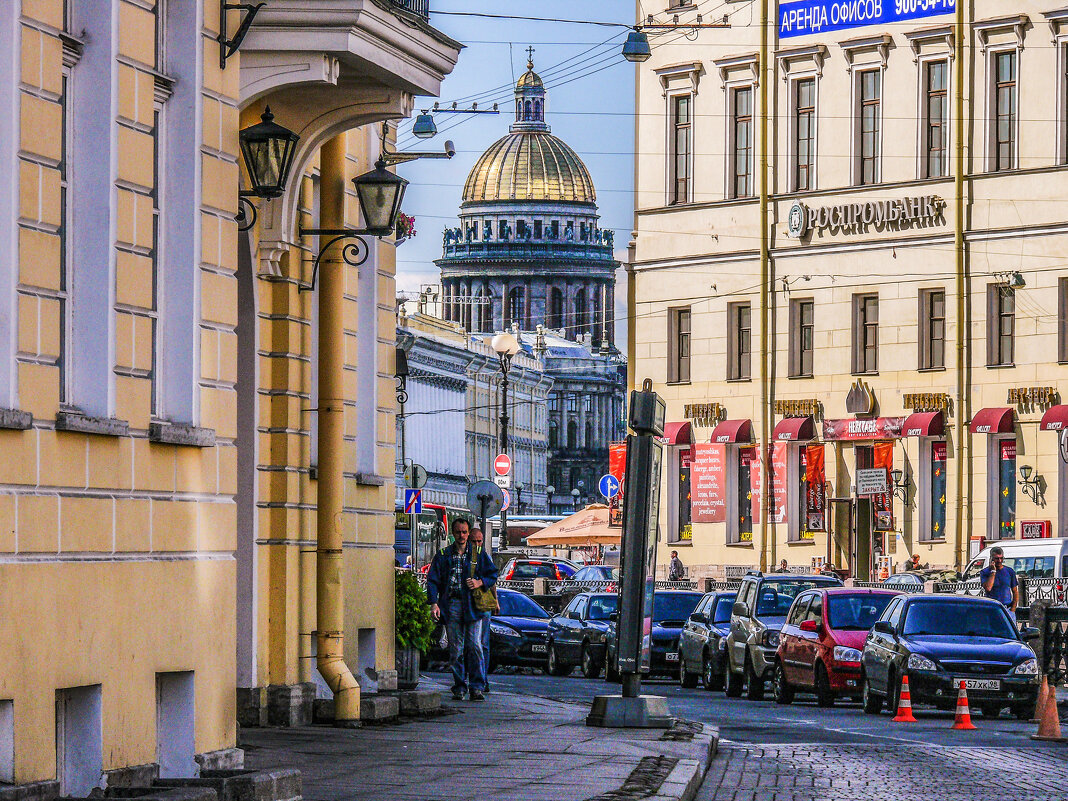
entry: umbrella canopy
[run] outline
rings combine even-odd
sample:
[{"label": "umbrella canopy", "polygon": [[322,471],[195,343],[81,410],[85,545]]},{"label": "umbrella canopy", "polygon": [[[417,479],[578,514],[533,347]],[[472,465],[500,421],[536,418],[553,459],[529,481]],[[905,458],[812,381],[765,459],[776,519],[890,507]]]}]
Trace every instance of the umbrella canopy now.
[{"label": "umbrella canopy", "polygon": [[608,507],[600,504],[593,504],[527,537],[526,544],[530,546],[562,546],[621,545],[621,529],[608,527]]}]

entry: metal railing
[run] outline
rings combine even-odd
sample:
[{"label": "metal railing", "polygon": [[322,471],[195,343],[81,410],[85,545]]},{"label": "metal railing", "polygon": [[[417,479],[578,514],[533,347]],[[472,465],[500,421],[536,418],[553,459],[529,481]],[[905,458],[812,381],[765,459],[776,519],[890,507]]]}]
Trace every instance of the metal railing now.
[{"label": "metal railing", "polygon": [[1055,606],[1065,606],[1068,587],[1068,580],[1061,578],[1023,578],[1020,583],[1024,585],[1025,590],[1021,592],[1021,605],[1027,605],[1038,600],[1048,601]]},{"label": "metal railing", "polygon": [[984,592],[979,582],[978,580],[965,582],[935,582],[934,587],[934,593],[956,594],[960,594],[979,597],[983,596]]},{"label": "metal railing", "polygon": [[852,586],[856,588],[861,588],[884,589],[908,593],[922,593],[924,590],[924,584],[901,584],[889,585],[876,581],[854,581]]},{"label": "metal railing", "polygon": [[429,6],[430,0],[387,0],[393,5],[403,9],[419,16],[426,20],[429,18]]},{"label": "metal railing", "polygon": [[545,242],[518,240],[510,241],[477,241],[450,243],[443,245],[443,258],[489,258],[528,259],[568,259],[577,257],[599,261],[612,261],[613,252],[610,246],[593,243],[549,241]]},{"label": "metal railing", "polygon": [[1053,685],[1062,685],[1068,682],[1068,609],[1058,608],[1047,608],[1046,613],[1043,641],[1043,671]]}]

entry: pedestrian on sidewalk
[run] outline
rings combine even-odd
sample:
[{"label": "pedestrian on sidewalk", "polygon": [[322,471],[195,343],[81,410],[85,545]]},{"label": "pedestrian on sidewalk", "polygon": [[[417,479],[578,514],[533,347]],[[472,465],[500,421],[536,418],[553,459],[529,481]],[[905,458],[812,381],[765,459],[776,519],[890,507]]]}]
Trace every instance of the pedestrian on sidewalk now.
[{"label": "pedestrian on sidewalk", "polygon": [[671,553],[671,559],[669,564],[668,577],[668,581],[682,581],[685,573],[685,567],[678,555],[677,551],[673,550]]},{"label": "pedestrian on sidewalk", "polygon": [[[452,524],[453,543],[439,551],[435,556],[428,571],[427,590],[433,619],[443,621],[448,637],[450,665],[453,676],[452,694],[455,700],[462,700],[468,690],[472,701],[484,701],[485,674],[482,665],[482,614],[475,609],[472,599],[472,590],[484,586],[490,587],[495,584],[498,570],[484,549],[477,552],[469,541],[469,525],[466,520],[458,518]],[[466,659],[467,652],[471,654],[470,660]]]},{"label": "pedestrian on sidewalk", "polygon": [[782,559],[778,568],[775,572],[782,573],[788,573],[790,572],[787,559]]},{"label": "pedestrian on sidewalk", "polygon": [[907,571],[917,571],[930,568],[928,563],[920,564],[920,556],[918,552],[913,554],[910,560],[906,562],[905,569]]},{"label": "pedestrian on sidewalk", "polygon": [[[484,692],[488,693],[490,688],[488,679],[489,673],[490,649],[490,632],[491,612],[481,612],[482,618],[481,629],[482,659],[482,669],[485,680]],[[492,558],[488,546],[484,544],[484,534],[480,528],[476,527],[471,530],[470,537],[476,551],[485,551]]]},{"label": "pedestrian on sidewalk", "polygon": [[1004,564],[1004,553],[1002,547],[994,547],[991,551],[991,560],[989,565],[980,572],[980,582],[986,596],[1002,603],[1011,611],[1015,611],[1018,605],[1019,599],[1018,580],[1014,570]]}]

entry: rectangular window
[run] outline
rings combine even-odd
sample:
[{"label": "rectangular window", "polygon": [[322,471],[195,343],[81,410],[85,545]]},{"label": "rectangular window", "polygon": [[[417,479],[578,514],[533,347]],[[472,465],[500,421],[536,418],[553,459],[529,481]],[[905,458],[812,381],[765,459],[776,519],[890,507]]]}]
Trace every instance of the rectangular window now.
[{"label": "rectangular window", "polygon": [[987,305],[988,309],[987,330],[987,366],[1008,366],[1013,364],[1014,356],[1015,290],[1007,284],[989,284],[987,290]]},{"label": "rectangular window", "polygon": [[754,479],[754,473],[759,476],[759,461],[756,448],[749,447],[731,448],[728,451],[736,451],[736,492],[734,496],[734,515],[728,526],[728,543],[751,543],[753,539],[754,519],[753,508],[760,503],[756,498],[757,494]]},{"label": "rectangular window", "polygon": [[73,142],[73,121],[71,92],[73,85],[73,79],[69,68],[65,68],[62,75],[62,97],[59,105],[62,116],[61,137],[61,161],[59,165],[60,193],[60,226],[59,230],[60,264],[59,290],[57,294],[61,324],[61,332],[57,365],[59,369],[59,400],[62,405],[71,401],[71,373],[69,364],[72,330],[69,301],[71,266],[71,244],[70,237],[71,215],[71,162]]},{"label": "rectangular window", "polygon": [[691,110],[691,95],[683,95],[672,98],[672,132],[671,153],[672,185],[668,202],[675,204],[688,202],[690,191],[690,174],[692,131]]},{"label": "rectangular window", "polygon": [[728,304],[729,331],[728,336],[728,380],[749,380],[751,376],[751,306],[747,303]]},{"label": "rectangular window", "polygon": [[943,177],[947,174],[948,116],[947,84],[948,76],[948,61],[932,61],[925,65],[924,95],[925,99],[924,114],[924,140],[923,144],[924,162],[923,178]]},{"label": "rectangular window", "polygon": [[997,171],[1016,169],[1017,109],[1017,52],[1013,50],[1004,52],[995,53],[993,57],[994,71],[993,99],[994,111],[994,127],[993,144],[994,148],[993,169]]},{"label": "rectangular window", "polygon": [[880,180],[880,140],[881,118],[881,73],[877,70],[870,70],[859,73],[859,135],[857,183],[864,185],[874,184]]},{"label": "rectangular window", "polygon": [[790,311],[790,338],[789,375],[794,378],[809,377],[813,376],[814,330],[814,301],[810,299],[791,300]]},{"label": "rectangular window", "polygon": [[752,168],[753,146],[753,120],[752,87],[734,89],[732,93],[733,105],[732,114],[733,118],[732,133],[732,197],[739,198],[748,197],[753,194],[753,172]]},{"label": "rectangular window", "polygon": [[991,539],[1015,539],[1016,495],[1016,457],[1017,443],[1015,438],[996,439],[991,437],[994,457],[997,461],[996,469],[992,471],[995,480],[989,483],[996,489],[995,503],[997,514],[990,517],[997,522],[997,530],[991,533]]},{"label": "rectangular window", "polygon": [[1068,278],[1061,277],[1058,282],[1058,361],[1062,363],[1068,362]]},{"label": "rectangular window", "polygon": [[920,370],[945,369],[945,290],[921,290],[920,295],[920,317],[919,366]]},{"label": "rectangular window", "polygon": [[815,78],[805,78],[795,82],[795,166],[794,187],[795,191],[807,191],[815,188],[815,127],[816,123],[815,112]]},{"label": "rectangular window", "polygon": [[691,315],[690,308],[681,308],[669,309],[668,314],[669,328],[668,333],[669,357],[667,379],[669,383],[686,383],[690,381],[690,357]]},{"label": "rectangular window", "polygon": [[853,295],[853,326],[852,373],[857,374],[877,373],[878,369],[878,335],[879,313],[878,295],[873,294]]},{"label": "rectangular window", "polygon": [[533,225],[533,237],[536,239],[542,239],[542,220],[534,220]]},{"label": "rectangular window", "polygon": [[926,495],[926,500],[921,500],[920,517],[921,515],[920,541],[943,540],[946,536],[946,501],[947,479],[947,442],[943,440],[924,440],[921,446],[920,487],[921,499]]}]

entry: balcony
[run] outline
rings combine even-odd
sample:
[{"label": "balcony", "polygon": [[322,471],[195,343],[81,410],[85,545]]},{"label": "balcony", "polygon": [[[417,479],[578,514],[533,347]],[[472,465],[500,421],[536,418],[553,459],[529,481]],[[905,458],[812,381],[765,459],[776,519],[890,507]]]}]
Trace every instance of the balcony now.
[{"label": "balcony", "polygon": [[429,19],[429,0],[387,0],[390,4],[408,11],[419,16],[425,20]]},{"label": "balcony", "polygon": [[444,244],[443,249],[443,259],[509,261],[527,261],[536,260],[559,261],[579,260],[601,262],[607,264],[613,262],[613,252],[611,246],[594,243],[551,241],[472,241]]}]

